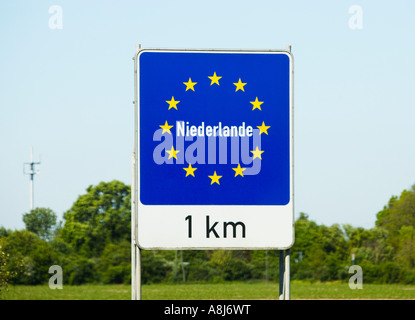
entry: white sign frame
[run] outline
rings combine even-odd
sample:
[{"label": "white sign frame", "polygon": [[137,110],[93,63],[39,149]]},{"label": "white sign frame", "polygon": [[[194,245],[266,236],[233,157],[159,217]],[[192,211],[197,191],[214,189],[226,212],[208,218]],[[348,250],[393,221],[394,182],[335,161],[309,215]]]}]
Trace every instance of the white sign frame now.
[{"label": "white sign frame", "polygon": [[[135,58],[135,135],[133,163],[132,202],[132,236],[134,244],[145,250],[209,250],[226,249],[237,250],[282,250],[289,249],[294,243],[294,177],[293,126],[293,75],[293,56],[289,50],[230,50],[208,49],[180,49],[140,48],[137,52]],[[140,139],[139,135],[140,81],[140,55],[145,52],[195,52],[218,53],[246,53],[283,54],[289,56],[290,66],[290,102],[290,200],[288,204],[283,206],[271,205],[267,206],[259,205],[242,206],[210,205],[199,206],[191,205],[145,205],[140,202],[139,192],[140,180]]]}]

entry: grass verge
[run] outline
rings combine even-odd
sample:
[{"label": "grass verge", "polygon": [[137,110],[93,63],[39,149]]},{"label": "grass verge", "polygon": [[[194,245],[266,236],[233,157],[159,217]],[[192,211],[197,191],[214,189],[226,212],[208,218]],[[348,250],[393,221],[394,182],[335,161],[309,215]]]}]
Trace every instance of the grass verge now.
[{"label": "grass verge", "polygon": [[[142,286],[142,300],[233,300],[237,299],[246,300],[278,300],[278,283],[270,283],[266,284],[262,282],[253,283],[234,282],[236,283],[204,284],[155,284]],[[387,285],[363,284],[363,289],[350,289],[347,283],[311,283],[291,281],[291,299],[365,299],[398,299],[402,300],[415,299],[415,285]],[[10,300],[131,300],[131,286],[125,285],[90,285],[74,286],[64,285],[62,290],[52,290],[46,285],[41,286],[10,286],[7,292],[2,293],[1,299]]]}]

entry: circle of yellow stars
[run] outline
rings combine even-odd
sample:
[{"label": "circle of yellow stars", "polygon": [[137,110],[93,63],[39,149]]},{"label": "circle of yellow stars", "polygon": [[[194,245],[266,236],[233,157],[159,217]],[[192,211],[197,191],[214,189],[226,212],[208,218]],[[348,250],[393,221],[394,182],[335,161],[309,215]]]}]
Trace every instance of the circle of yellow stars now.
[{"label": "circle of yellow stars", "polygon": [[[235,92],[241,91],[245,92],[244,87],[248,84],[244,82],[239,77],[238,81],[233,83],[235,86]],[[211,81],[210,86],[215,85],[221,86],[219,82],[222,77],[217,75],[215,70],[212,76],[207,76]],[[182,83],[186,86],[185,91],[191,90],[191,91],[195,92],[195,87],[198,83],[192,81],[191,77],[189,77],[188,81]],[[211,180],[211,185],[216,184],[220,185],[220,179],[223,177],[216,172],[215,170],[213,174],[208,176]],[[168,110],[173,109],[178,110],[177,105],[181,102],[176,100],[173,95],[171,99],[166,101],[168,104]],[[252,105],[252,111],[257,109],[261,111],[261,105],[265,102],[259,100],[257,96],[254,101],[249,101]],[[186,172],[185,177],[191,176],[195,177],[195,172],[198,168],[193,168],[189,162],[189,166],[182,169]],[[172,134],[170,129],[173,128],[173,125],[169,125],[167,119],[164,124],[159,127],[163,129],[162,134]],[[236,168],[231,168],[235,171],[234,177],[236,178],[238,176],[244,177],[243,173],[247,168],[242,168],[239,163]],[[168,159],[173,158],[177,160],[177,154],[181,150],[175,150],[173,145],[170,150],[165,149],[169,156]],[[253,155],[253,160],[257,158],[262,159],[263,150],[259,150],[258,146],[256,146],[255,150],[250,151]],[[260,130],[259,134],[266,133],[264,134],[268,135],[268,129],[271,127],[266,125],[265,124],[264,120],[261,125],[256,127]]]}]

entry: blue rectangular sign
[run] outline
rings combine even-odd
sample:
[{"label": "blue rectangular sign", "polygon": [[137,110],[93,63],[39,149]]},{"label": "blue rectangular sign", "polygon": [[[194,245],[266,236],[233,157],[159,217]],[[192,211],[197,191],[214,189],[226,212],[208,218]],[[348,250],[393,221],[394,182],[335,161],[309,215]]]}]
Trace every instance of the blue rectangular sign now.
[{"label": "blue rectangular sign", "polygon": [[290,201],[292,180],[291,101],[291,57],[289,53],[247,52],[159,51],[143,50],[138,57],[139,76],[138,80],[139,104],[139,201],[144,205],[287,205]]}]

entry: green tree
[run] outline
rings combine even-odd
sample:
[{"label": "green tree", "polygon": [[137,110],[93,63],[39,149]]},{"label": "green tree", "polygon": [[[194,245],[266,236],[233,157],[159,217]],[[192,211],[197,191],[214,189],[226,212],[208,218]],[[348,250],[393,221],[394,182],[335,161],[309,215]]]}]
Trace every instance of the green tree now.
[{"label": "green tree", "polygon": [[[173,265],[169,263],[169,261],[165,258],[163,254],[157,254],[153,251],[142,251],[141,261],[142,265],[141,275],[143,284],[148,284],[161,282],[169,278],[169,274],[171,276],[173,269]],[[168,254],[169,253],[173,253],[171,250]]]},{"label": "green tree", "polygon": [[76,252],[86,257],[97,257],[101,255],[107,243],[116,243],[123,240],[130,241],[130,224],[131,218],[130,187],[116,180],[107,183],[103,181],[96,186],[88,186],[86,194],[79,196],[73,205],[68,211],[64,213],[64,226],[59,230],[60,235],[64,241],[72,246]]},{"label": "green tree", "polygon": [[48,208],[34,208],[30,212],[23,215],[23,221],[25,224],[27,230],[34,233],[44,240],[51,240],[53,235],[54,227],[56,226],[57,218],[56,214],[52,210]]},{"label": "green tree", "polygon": [[50,243],[40,238],[35,234],[26,230],[17,230],[12,232],[6,237],[2,238],[2,244],[4,251],[10,254],[7,266],[7,271],[11,273],[16,273],[17,276],[13,279],[13,283],[33,285],[40,284],[47,282],[50,276],[48,272],[50,266],[57,264],[59,265],[58,255],[52,248]]},{"label": "green tree", "polygon": [[415,226],[415,186],[414,184],[410,190],[405,190],[401,193],[400,197],[392,196],[387,206],[385,206],[383,210],[378,213],[377,216],[376,225],[382,227],[389,232],[389,235],[393,238],[399,235],[400,230],[402,226]]},{"label": "green tree", "polygon": [[377,214],[376,226],[385,230],[387,235],[387,242],[393,249],[393,255],[401,264],[408,268],[415,268],[415,188],[414,184],[410,190],[404,190],[401,194],[399,198],[395,196],[391,197],[387,206]]},{"label": "green tree", "polygon": [[249,252],[245,251],[221,250],[217,250],[212,253],[209,263],[210,265],[215,271],[214,281],[229,281],[246,280],[251,278],[253,266],[249,262]]},{"label": "green tree", "polygon": [[102,279],[104,283],[122,283],[127,284],[131,282],[131,245],[129,241],[124,240],[116,244],[111,243],[107,244],[105,248],[102,253],[101,258],[102,263],[101,266]]},{"label": "green tree", "polygon": [[323,225],[319,225],[313,221],[310,221],[305,213],[300,213],[300,217],[296,221],[295,226],[296,240],[291,252],[293,257],[292,274],[292,279],[311,279],[323,281],[337,280],[346,277],[345,266],[348,265],[348,248],[345,233],[339,225],[335,224],[329,227]]},{"label": "green tree", "polygon": [[0,298],[1,296],[3,291],[7,290],[9,282],[18,275],[18,269],[10,271],[8,267],[8,263],[10,258],[10,254],[5,252],[2,248],[1,242],[2,242],[0,237]]}]

